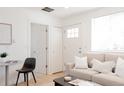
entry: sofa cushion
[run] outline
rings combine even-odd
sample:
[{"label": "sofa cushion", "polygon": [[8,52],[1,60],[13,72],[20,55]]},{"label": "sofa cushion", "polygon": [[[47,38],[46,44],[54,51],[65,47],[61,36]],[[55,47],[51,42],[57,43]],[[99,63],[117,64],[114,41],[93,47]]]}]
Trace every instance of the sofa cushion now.
[{"label": "sofa cushion", "polygon": [[118,58],[119,57],[124,58],[124,53],[105,53],[105,61],[115,61],[116,62]]},{"label": "sofa cushion", "polygon": [[87,56],[87,60],[89,67],[92,67],[92,62],[91,64],[92,59],[96,59],[103,62],[104,60],[104,54],[103,53],[95,52],[88,52],[84,54],[83,55],[83,56]]},{"label": "sofa cushion", "polygon": [[[105,61],[113,61],[117,62],[118,57],[124,58],[124,53],[105,53]],[[115,72],[115,68],[113,68],[113,72]]]},{"label": "sofa cushion", "polygon": [[97,74],[92,77],[92,81],[100,84],[106,86],[123,86],[124,84],[124,79],[119,77],[115,75],[109,74]]},{"label": "sofa cushion", "polygon": [[75,68],[77,69],[81,69],[88,68],[87,57],[79,57],[75,56]]},{"label": "sofa cushion", "polygon": [[91,61],[93,62],[93,66],[92,69],[98,72],[105,73],[112,73],[113,66],[114,68],[115,66],[115,62],[114,61],[110,61],[102,62],[98,60],[94,59]]},{"label": "sofa cushion", "polygon": [[93,75],[97,74],[99,73],[90,69],[92,68],[87,68],[89,69],[71,69],[70,71],[70,75],[73,76],[74,76],[81,79],[87,80],[91,80]]},{"label": "sofa cushion", "polygon": [[124,59],[123,59],[119,57],[117,60],[117,62],[115,72],[118,76],[124,78]]}]

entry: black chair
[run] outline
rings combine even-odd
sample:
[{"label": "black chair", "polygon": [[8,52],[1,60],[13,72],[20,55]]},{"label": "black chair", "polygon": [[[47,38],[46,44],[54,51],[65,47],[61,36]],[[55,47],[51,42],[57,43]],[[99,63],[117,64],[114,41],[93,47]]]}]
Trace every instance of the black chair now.
[{"label": "black chair", "polygon": [[35,68],[36,63],[36,59],[34,58],[26,58],[26,59],[22,68],[18,70],[16,70],[18,73],[16,84],[17,85],[18,84],[18,80],[21,72],[22,73],[24,74],[24,82],[28,81],[27,82],[27,87],[29,85],[28,80],[28,73],[31,72],[33,76],[33,77],[36,84],[36,79],[34,74],[33,71]]}]

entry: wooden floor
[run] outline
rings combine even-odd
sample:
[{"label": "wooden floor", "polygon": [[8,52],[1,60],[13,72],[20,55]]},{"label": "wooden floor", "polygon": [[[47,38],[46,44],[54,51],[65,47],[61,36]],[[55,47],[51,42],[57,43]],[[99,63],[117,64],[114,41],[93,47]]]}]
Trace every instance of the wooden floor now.
[{"label": "wooden floor", "polygon": [[[29,82],[29,86],[51,86],[55,83],[53,83],[53,79],[58,78],[64,76],[64,73],[62,72],[58,72],[60,73],[57,73],[49,75],[43,75],[45,76],[42,75],[36,76],[37,83],[36,84],[32,78]],[[26,86],[26,82],[21,82],[23,83],[19,83],[18,86]]]}]

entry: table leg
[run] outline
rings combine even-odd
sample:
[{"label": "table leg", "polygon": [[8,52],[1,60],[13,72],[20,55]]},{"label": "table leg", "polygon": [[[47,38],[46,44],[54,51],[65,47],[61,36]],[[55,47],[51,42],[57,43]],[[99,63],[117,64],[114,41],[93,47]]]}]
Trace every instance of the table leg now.
[{"label": "table leg", "polygon": [[7,87],[8,83],[9,71],[9,66],[7,66],[9,65],[5,66],[5,84]]}]

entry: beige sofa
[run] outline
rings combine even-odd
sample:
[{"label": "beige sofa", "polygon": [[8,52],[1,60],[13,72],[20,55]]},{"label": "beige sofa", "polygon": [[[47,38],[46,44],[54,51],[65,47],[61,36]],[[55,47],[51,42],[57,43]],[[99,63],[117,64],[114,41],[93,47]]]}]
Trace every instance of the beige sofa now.
[{"label": "beige sofa", "polygon": [[103,62],[106,61],[115,61],[115,63],[118,57],[124,58],[124,54],[122,53],[105,53],[93,52],[89,52],[85,54],[83,54],[83,56],[87,56],[88,60],[88,62],[89,68],[87,69],[75,69],[74,67],[74,63],[67,63],[65,64],[66,70],[66,74],[77,77],[81,79],[82,79],[98,83],[99,84],[107,86],[119,86],[124,85],[124,78],[118,77],[115,73],[111,74],[107,74],[99,73],[91,69],[92,66],[91,61],[93,58],[97,59]]}]

